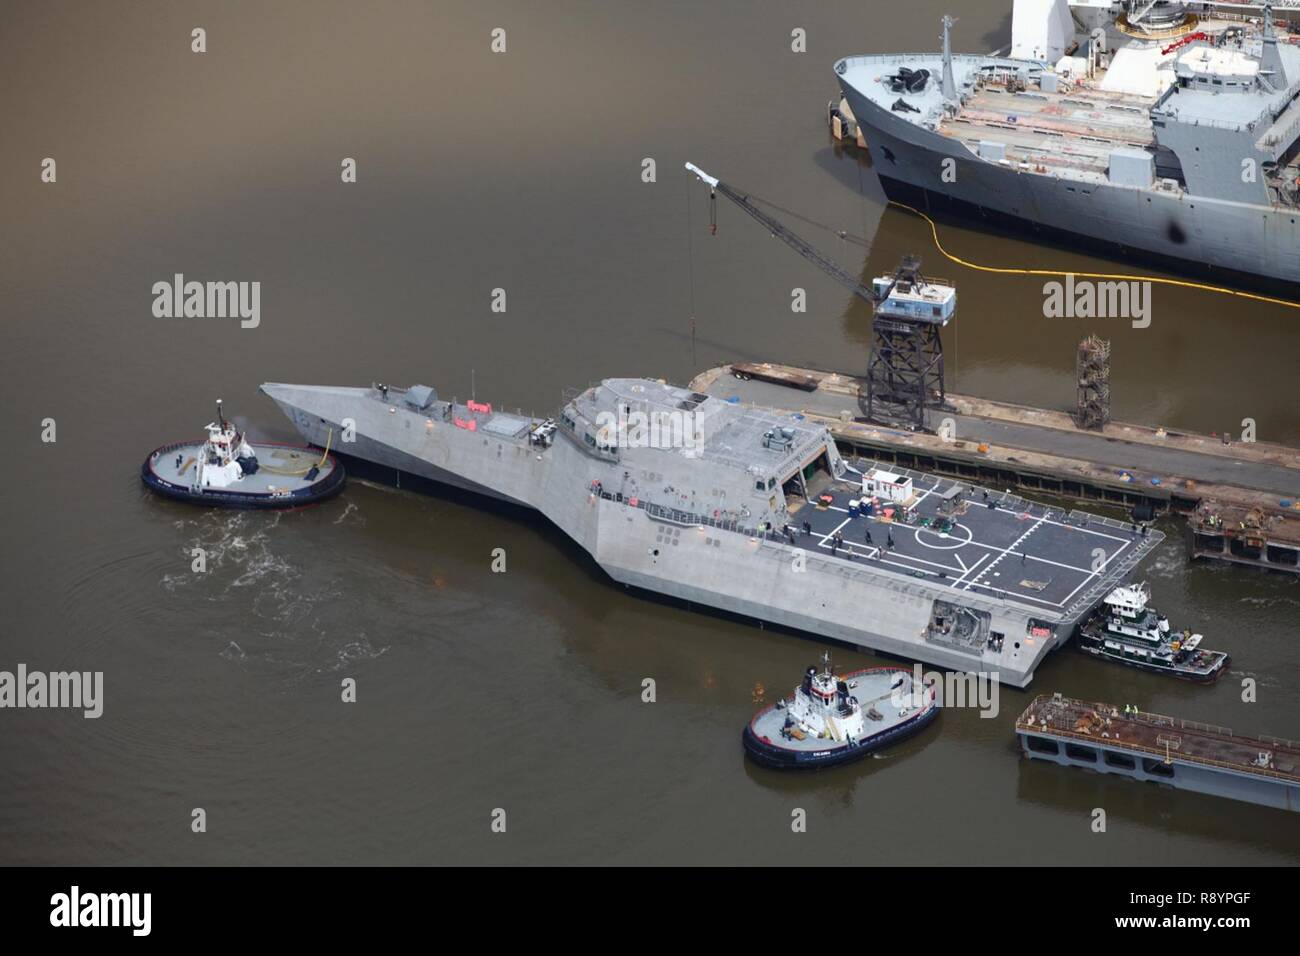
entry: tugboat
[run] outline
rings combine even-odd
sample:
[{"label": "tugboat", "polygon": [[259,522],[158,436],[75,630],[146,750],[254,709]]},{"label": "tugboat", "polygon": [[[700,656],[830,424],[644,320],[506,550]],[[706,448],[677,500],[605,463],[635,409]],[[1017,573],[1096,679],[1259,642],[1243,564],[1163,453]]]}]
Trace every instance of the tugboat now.
[{"label": "tugboat", "polygon": [[207,425],[207,441],[171,443],[152,451],[141,466],[141,478],[148,488],[169,498],[203,505],[236,508],[273,509],[294,508],[325,500],[341,491],[346,476],[342,464],[326,448],[321,455],[309,447],[262,443],[255,446],[223,416],[221,400],[217,401],[218,421]]},{"label": "tugboat", "polygon": [[895,668],[872,668],[836,676],[831,669],[829,654],[823,654],[821,671],[810,665],[792,698],[780,700],[759,711],[744,729],[743,742],[747,754],[759,765],[777,769],[817,769],[856,760],[918,732],[936,717],[940,706],[933,680],[928,686],[915,687],[912,672]]},{"label": "tugboat", "polygon": [[1168,619],[1150,605],[1150,588],[1144,583],[1116,587],[1105,599],[1102,605],[1082,627],[1079,636],[1080,649],[1095,656],[1113,660],[1148,671],[1164,673],[1199,682],[1213,682],[1227,669],[1230,659],[1227,653],[1200,648],[1202,636],[1186,630],[1176,634],[1172,633]]}]

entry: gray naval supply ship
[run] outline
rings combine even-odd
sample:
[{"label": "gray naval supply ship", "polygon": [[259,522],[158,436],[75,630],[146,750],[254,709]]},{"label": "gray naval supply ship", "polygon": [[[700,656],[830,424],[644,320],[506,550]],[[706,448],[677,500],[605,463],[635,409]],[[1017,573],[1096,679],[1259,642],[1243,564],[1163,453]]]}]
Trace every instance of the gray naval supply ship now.
[{"label": "gray naval supply ship", "polygon": [[431,387],[340,387],[267,383],[261,387],[310,443],[323,446],[334,435],[334,452],[369,464],[372,477],[401,485],[409,474],[542,512],[620,583],[755,620],[954,670],[987,672],[1008,685],[1025,686],[1046,655],[1071,637],[1074,626],[1151,551],[1162,535],[1126,523],[1034,504],[998,492],[844,458],[826,427],[794,414],[739,404],[732,396],[701,394],[652,379],[608,379],[573,396],[553,420],[502,412],[485,403],[445,401]]},{"label": "gray naval supply ship", "polygon": [[832,125],[868,149],[888,198],[931,211],[981,218],[1113,255],[1149,259],[1187,272],[1288,291],[1300,280],[1300,51],[1281,17],[1300,3],[1168,2],[1164,0],[1015,0],[1010,56],[952,54],[949,16],[943,20],[942,53],[852,55],[834,64],[843,99],[829,105]]}]

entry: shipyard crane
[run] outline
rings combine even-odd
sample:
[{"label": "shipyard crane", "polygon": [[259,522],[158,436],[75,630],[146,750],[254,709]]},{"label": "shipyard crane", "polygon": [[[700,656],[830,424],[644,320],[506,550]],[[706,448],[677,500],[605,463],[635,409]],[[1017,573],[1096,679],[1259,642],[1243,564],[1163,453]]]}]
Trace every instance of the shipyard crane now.
[{"label": "shipyard crane", "polygon": [[743,195],[726,183],[706,173],[693,163],[687,162],[684,167],[710,187],[711,200],[715,193],[720,193],[769,230],[771,234],[785,243],[806,259],[812,262],[855,295],[874,309],[893,287],[880,296],[872,289],[865,286],[840,266],[755,205],[747,195]]},{"label": "shipyard crane", "polygon": [[870,288],[759,207],[752,198],[687,161],[685,168],[710,187],[711,203],[719,192],[753,219],[872,308],[873,343],[866,381],[866,418],[918,429],[925,427],[925,409],[943,406],[946,400],[941,330],[951,320],[956,300],[955,291],[949,285],[928,281],[920,274],[920,258],[907,255],[892,276],[878,277]]}]

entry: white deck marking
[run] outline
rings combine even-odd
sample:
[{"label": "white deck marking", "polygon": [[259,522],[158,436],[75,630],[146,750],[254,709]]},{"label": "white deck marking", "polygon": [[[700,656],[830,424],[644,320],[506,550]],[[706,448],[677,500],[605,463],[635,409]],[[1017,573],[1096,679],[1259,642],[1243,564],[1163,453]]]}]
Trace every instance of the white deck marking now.
[{"label": "white deck marking", "polygon": [[1130,542],[1125,542],[1114,554],[1107,557],[1098,571],[1090,572],[1087,578],[1077,587],[1061,602],[1061,606],[1065,607],[1077,592],[1090,582],[1095,577],[1101,577],[1107,566],[1123,552]]},{"label": "white deck marking", "polygon": [[1003,599],[1011,598],[1017,601],[1031,601],[1052,608],[1061,609],[1064,605],[1028,595],[1012,592],[1007,589],[995,587],[991,584],[980,582],[969,582],[964,590],[969,590],[972,586],[976,588],[984,588],[990,592],[990,596],[996,598],[1001,595]]},{"label": "white deck marking", "polygon": [[[931,561],[910,555],[896,552],[887,552],[897,559],[929,565],[954,574],[958,569],[946,564]],[[880,553],[881,549],[875,546],[865,549],[851,542],[846,542],[840,551],[850,551],[854,554],[872,560],[876,554]],[[893,561],[884,562],[901,567],[908,567]],[[829,549],[829,545],[823,543],[818,546]],[[918,570],[910,567],[909,570]]]},{"label": "white deck marking", "polygon": [[972,584],[977,583],[978,578],[985,576],[1004,560],[1008,554],[1021,552],[1015,552],[1015,548],[1036,531],[1047,519],[1044,517],[1039,519],[1006,549],[996,549],[1004,552],[996,558],[974,579],[963,588],[968,591]]},{"label": "white deck marking", "polygon": [[[1091,576],[1093,572],[1087,568],[1079,567],[1028,554],[1026,554],[1026,559]],[[1013,550],[1000,548],[977,541],[973,541],[972,545],[996,552],[1000,552],[1003,557],[1012,554],[1018,555],[1022,553]]]},{"label": "white deck marking", "polygon": [[1042,520],[1049,524],[1068,529],[1107,538],[1111,540],[1127,543],[1130,539],[1124,538],[1119,536],[1098,531],[1086,527],[1082,527],[1078,525],[1055,521],[1045,516]]},{"label": "white deck marking", "polygon": [[952,583],[955,590],[967,576],[970,573],[979,567],[982,562],[988,558],[988,555],[981,555],[974,565],[969,568],[964,570],[960,578]]},{"label": "white deck marking", "polygon": [[848,524],[851,519],[847,518],[829,533],[822,537],[819,546],[826,546],[826,542],[837,532],[841,530],[844,526]]},{"label": "white deck marking", "polygon": [[[926,544],[918,538],[920,529],[905,525],[897,525],[913,532],[919,546],[937,550],[958,550],[967,546],[972,546],[998,553],[1003,557],[1013,554],[1018,555],[1022,553],[1014,550],[1015,546],[1041,524],[1060,524],[1044,517],[1037,520],[1034,527],[1028,530],[1008,548],[1003,548],[977,540],[968,526],[958,524],[956,527],[965,529],[972,537],[954,549],[945,549]],[[1095,573],[1088,568],[1066,564],[1030,554],[1026,554],[1027,559],[1078,573],[1091,578]],[[1100,535],[1121,542],[1121,547],[1107,559],[1107,563],[1132,542],[1110,535]],[[937,564],[918,557],[900,553],[898,557],[952,569],[949,565]],[[843,528],[851,519],[847,519],[822,538],[818,545],[824,546],[834,532]],[[863,518],[878,525],[883,524],[892,527],[897,523],[883,521],[872,516],[863,516]],[[829,510],[835,510],[847,513],[847,509],[828,506]],[[954,556],[964,568],[964,564],[956,554]],[[985,571],[991,570],[994,565],[990,565]]]},{"label": "white deck marking", "polygon": [[[990,595],[1007,600],[1029,602],[1055,609],[1064,609],[1082,589],[1104,576],[1106,568],[1137,540],[1109,533],[1064,520],[1054,520],[1054,509],[1021,499],[1026,509],[1015,513],[1034,523],[1006,548],[980,541],[969,526],[955,522],[954,528],[965,530],[971,538],[950,549],[928,544],[920,538],[921,527],[883,520],[879,515],[859,515],[863,520],[874,525],[886,525],[886,534],[891,534],[895,525],[910,532],[919,547],[950,552],[958,567],[873,545],[857,545],[847,540],[837,551],[843,551],[850,560],[859,559],[895,568],[913,575],[918,574],[937,579],[956,590],[986,590]],[[1018,548],[1043,525],[1050,525],[1118,542],[1119,548],[1107,555],[1100,572],[1030,554]],[[1083,580],[1059,603],[993,584],[990,576],[999,576],[994,569],[1009,556],[1020,555],[1023,564],[1030,560],[1081,575]],[[854,519],[847,517],[827,533],[819,536],[818,547],[830,550],[829,542],[836,532],[842,532]],[[924,492],[913,502],[913,508],[942,485],[943,479],[935,479],[931,484],[916,483]],[[826,505],[807,497],[806,502],[819,510],[829,510],[848,515],[848,509],[834,504]],[[978,557],[970,566],[960,555],[967,545],[982,549]],[[1010,513],[1008,491],[998,496],[990,496],[989,501],[997,501],[1000,510]],[[945,572],[942,579],[939,574],[917,565],[923,565]],[[1041,516],[1034,518],[1034,508],[1043,508]],[[850,470],[862,475],[860,470],[849,464]],[[996,556],[986,566],[991,554]]]}]

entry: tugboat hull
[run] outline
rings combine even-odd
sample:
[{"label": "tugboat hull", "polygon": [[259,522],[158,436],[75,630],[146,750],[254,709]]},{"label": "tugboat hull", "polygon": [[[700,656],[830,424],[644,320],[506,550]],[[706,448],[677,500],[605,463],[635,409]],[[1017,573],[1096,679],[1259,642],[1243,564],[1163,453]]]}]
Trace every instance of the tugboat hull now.
[{"label": "tugboat hull", "polygon": [[[203,445],[195,442],[179,442],[163,446],[150,453],[141,466],[141,480],[151,490],[168,498],[207,507],[274,510],[296,508],[323,501],[339,493],[345,484],[345,468],[333,455],[325,455],[322,461],[316,449],[303,446],[261,444],[254,446],[260,462],[266,463],[257,472],[242,479],[238,488],[193,488],[183,477],[189,463]],[[300,470],[303,462],[318,466],[319,473],[309,481],[304,475],[278,474],[282,464]],[[175,464],[179,455],[180,465]]]},{"label": "tugboat hull", "polygon": [[1147,672],[1161,674],[1200,684],[1213,684],[1227,671],[1231,664],[1231,657],[1225,654],[1222,664],[1212,671],[1204,673],[1167,666],[1152,665],[1147,663],[1108,653],[1081,637],[1078,646],[1080,651],[1103,660],[1107,660]]},{"label": "tugboat hull", "polygon": [[746,726],[742,738],[746,753],[757,764],[772,769],[795,770],[816,770],[850,763],[904,740],[922,730],[937,717],[939,708],[933,707],[920,713],[912,720],[851,745],[842,745],[836,749],[802,752],[789,750],[762,739],[754,732],[752,724]]},{"label": "tugboat hull", "polygon": [[808,694],[807,679],[794,698],[770,705],[757,712],[744,729],[742,740],[746,753],[758,764],[773,769],[818,769],[850,763],[914,735],[928,725],[938,714],[939,704],[934,687],[925,687],[914,697],[911,683],[901,684],[899,680],[910,681],[910,673],[893,668],[871,668],[832,678],[842,690],[841,702],[847,699],[856,712],[879,724],[879,729],[849,742],[848,735],[836,729],[819,737],[803,733],[791,710],[801,694]]}]

